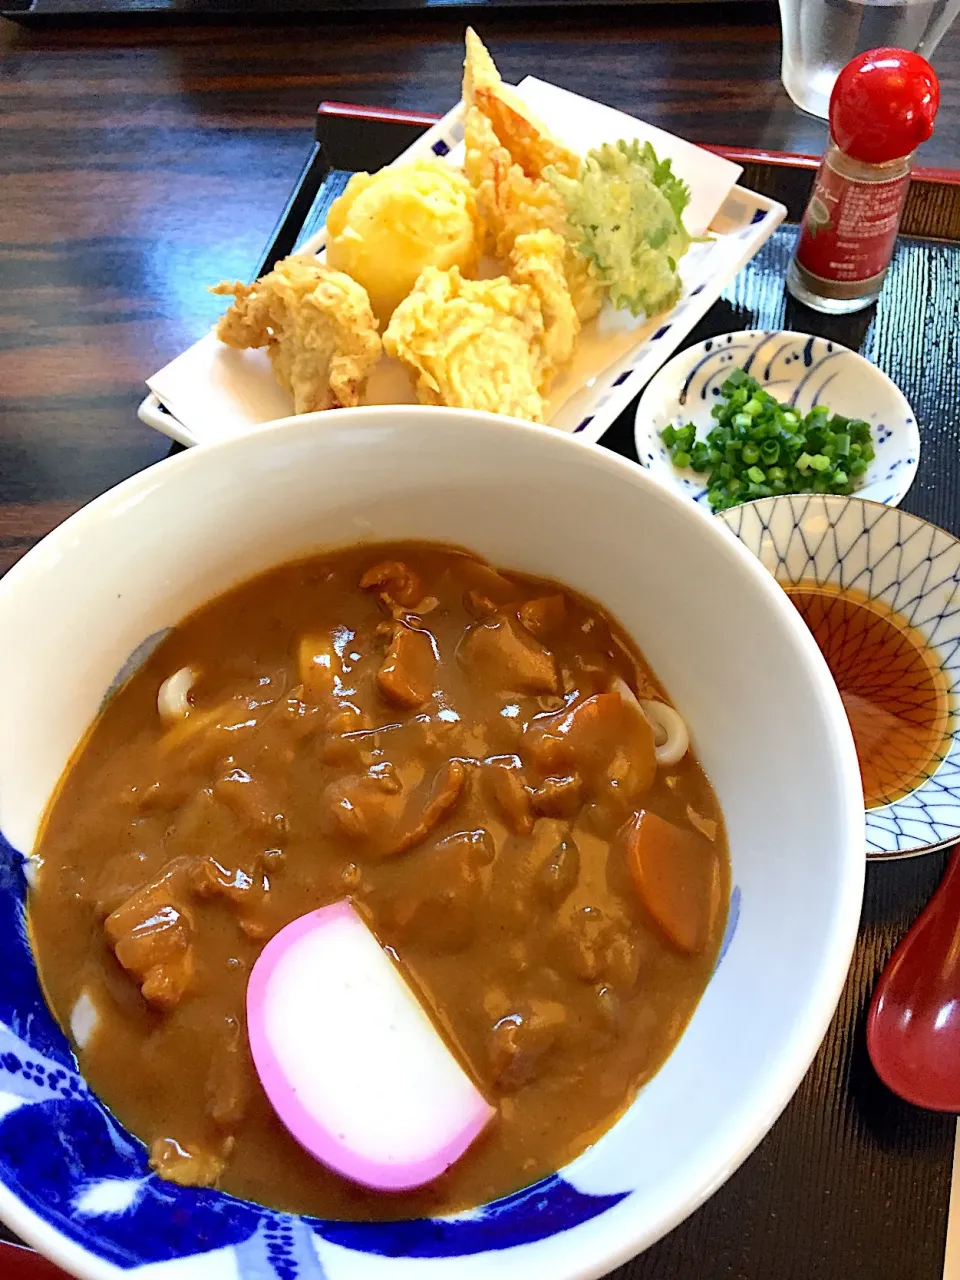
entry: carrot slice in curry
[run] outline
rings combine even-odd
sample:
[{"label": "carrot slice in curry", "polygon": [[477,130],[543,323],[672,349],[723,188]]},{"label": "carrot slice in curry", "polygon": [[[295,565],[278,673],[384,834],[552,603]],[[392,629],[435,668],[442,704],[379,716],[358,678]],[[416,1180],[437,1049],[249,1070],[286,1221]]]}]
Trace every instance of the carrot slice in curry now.
[{"label": "carrot slice in curry", "polygon": [[625,844],[628,869],[641,900],[669,943],[684,953],[697,954],[707,945],[720,900],[719,863],[709,841],[698,833],[680,828],[649,811],[641,810],[632,818],[625,831]]}]

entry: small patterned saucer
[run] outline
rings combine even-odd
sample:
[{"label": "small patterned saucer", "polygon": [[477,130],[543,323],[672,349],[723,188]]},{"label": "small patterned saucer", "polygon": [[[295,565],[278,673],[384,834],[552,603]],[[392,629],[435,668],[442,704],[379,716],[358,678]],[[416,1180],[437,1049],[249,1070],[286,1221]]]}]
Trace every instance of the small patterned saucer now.
[{"label": "small patterned saucer", "polygon": [[863,418],[871,424],[876,455],[856,496],[897,507],[915,479],[920,446],[917,424],[909,403],[887,375],[860,355],[830,340],[786,331],[746,331],[722,335],[690,347],[669,361],[651,381],[638,402],[635,423],[635,440],[638,459],[658,481],[709,509],[703,475],[674,467],[659,434],[667,425],[680,426],[693,422],[701,440],[714,424],[711,411],[725,379],[734,368],[743,368],[781,401],[798,407],[804,414],[821,402],[843,416]]},{"label": "small patterned saucer", "polygon": [[756,501],[724,511],[720,518],[782,585],[813,583],[844,589],[877,601],[901,617],[926,639],[928,650],[939,663],[949,700],[946,730],[935,770],[919,787],[895,802],[866,811],[867,858],[903,857],[942,848],[960,840],[960,556],[960,540],[915,516],[856,497],[794,495]]}]

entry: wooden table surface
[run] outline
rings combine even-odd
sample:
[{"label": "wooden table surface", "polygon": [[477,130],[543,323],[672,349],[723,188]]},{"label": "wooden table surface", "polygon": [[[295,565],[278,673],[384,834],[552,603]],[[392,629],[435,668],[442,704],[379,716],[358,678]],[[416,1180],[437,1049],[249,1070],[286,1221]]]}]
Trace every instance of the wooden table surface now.
[{"label": "wooden table surface", "polygon": [[[411,12],[359,23],[314,19],[308,25],[154,26],[44,30],[0,26],[0,572],[81,503],[165,454],[168,445],[135,420],[144,378],[203,333],[221,307],[203,288],[223,277],[249,277],[310,146],[313,110],[322,98],[442,111],[458,98],[463,20],[457,13]],[[701,141],[804,151],[821,150],[825,126],[793,108],[779,82],[779,26],[773,5],[710,5],[484,16],[482,30],[510,81],[531,72]],[[944,83],[940,128],[923,152],[924,164],[960,166],[960,27],[957,23],[935,58]]]},{"label": "wooden table surface", "polygon": [[[162,26],[44,31],[0,26],[0,573],[80,504],[168,453],[169,443],[136,421],[145,378],[204,332],[222,307],[203,288],[222,277],[249,278],[311,146],[313,112],[322,98],[441,112],[457,100],[463,19],[449,12],[412,12],[360,23],[316,19],[306,25]],[[508,81],[533,73],[700,141],[805,152],[822,150],[825,127],[792,107],[779,82],[779,27],[774,6],[748,4],[641,8],[484,17],[481,27]],[[943,102],[938,132],[923,150],[923,164],[960,169],[960,22],[934,59],[942,78]],[[936,878],[917,886],[917,911]],[[940,1233],[946,1205],[931,1207]],[[741,1274],[731,1257],[728,1275]]]}]

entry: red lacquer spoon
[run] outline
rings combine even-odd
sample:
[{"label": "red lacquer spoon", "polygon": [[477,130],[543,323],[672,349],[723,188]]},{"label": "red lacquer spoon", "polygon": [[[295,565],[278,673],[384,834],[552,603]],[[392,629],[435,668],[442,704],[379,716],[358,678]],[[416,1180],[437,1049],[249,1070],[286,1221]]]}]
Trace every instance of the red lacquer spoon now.
[{"label": "red lacquer spoon", "polygon": [[937,1111],[960,1112],[960,849],[956,849],[934,897],[894,953],[875,989],[867,1021],[867,1048],[876,1071],[891,1090],[913,1104]]}]

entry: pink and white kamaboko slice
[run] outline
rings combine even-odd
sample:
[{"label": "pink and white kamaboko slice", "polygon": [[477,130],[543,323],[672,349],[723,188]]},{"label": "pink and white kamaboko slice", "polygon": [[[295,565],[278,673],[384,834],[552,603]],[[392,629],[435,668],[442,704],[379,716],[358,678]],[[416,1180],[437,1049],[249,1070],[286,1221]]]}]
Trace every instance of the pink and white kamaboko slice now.
[{"label": "pink and white kamaboko slice", "polygon": [[291,1134],[310,1154],[347,1178],[373,1188],[399,1191],[431,1182],[460,1158],[495,1113],[446,1045],[398,969],[348,901],[342,901],[298,918],[278,933],[265,948],[252,971],[247,992],[248,1033],[254,1064],[269,1100]]}]

